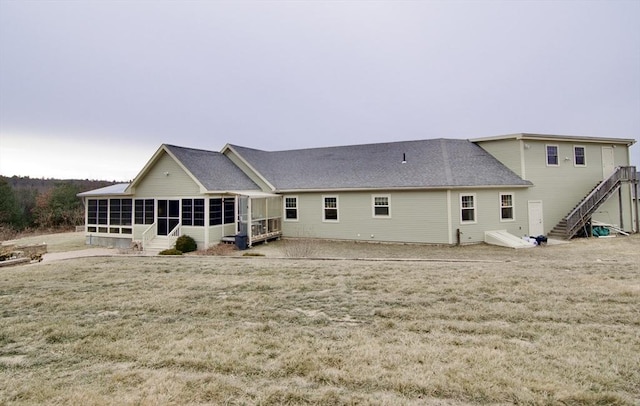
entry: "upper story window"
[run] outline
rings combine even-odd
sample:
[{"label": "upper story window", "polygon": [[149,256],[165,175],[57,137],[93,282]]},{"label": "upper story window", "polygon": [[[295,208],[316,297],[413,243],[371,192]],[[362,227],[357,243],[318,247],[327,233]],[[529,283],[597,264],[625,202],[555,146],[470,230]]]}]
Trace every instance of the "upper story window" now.
[{"label": "upper story window", "polygon": [[586,166],[585,146],[574,146],[574,165],[577,166]]},{"label": "upper story window", "polygon": [[334,222],[338,221],[338,196],[323,196],[323,221]]},{"label": "upper story window", "polygon": [[285,217],[285,221],[294,221],[298,220],[298,198],[294,196],[290,197],[285,197],[284,200]]},{"label": "upper story window", "polygon": [[501,221],[507,221],[514,220],[514,203],[513,194],[505,193],[500,193],[500,217]]},{"label": "upper story window", "polygon": [[476,198],[475,194],[461,194],[460,197],[461,219],[461,223],[476,223],[476,206],[475,202]]},{"label": "upper story window", "polygon": [[558,166],[559,163],[558,158],[558,146],[556,145],[546,145],[546,158],[547,166]]},{"label": "upper story window", "polygon": [[380,195],[376,196],[372,196],[373,204],[373,217],[390,217],[391,213],[390,212],[390,197],[387,195]]}]

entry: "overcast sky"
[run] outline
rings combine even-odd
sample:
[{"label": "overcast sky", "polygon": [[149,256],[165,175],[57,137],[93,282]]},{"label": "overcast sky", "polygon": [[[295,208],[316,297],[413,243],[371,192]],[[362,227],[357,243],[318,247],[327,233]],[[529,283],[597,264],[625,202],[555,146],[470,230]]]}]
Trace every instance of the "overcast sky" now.
[{"label": "overcast sky", "polygon": [[[227,143],[272,150],[433,138],[472,138],[523,132],[640,139],[640,1],[420,1],[402,2],[377,1],[24,1],[0,0],[0,175],[13,176],[131,180],[162,143],[219,151]],[[633,146],[632,163],[640,166],[640,146]]]}]

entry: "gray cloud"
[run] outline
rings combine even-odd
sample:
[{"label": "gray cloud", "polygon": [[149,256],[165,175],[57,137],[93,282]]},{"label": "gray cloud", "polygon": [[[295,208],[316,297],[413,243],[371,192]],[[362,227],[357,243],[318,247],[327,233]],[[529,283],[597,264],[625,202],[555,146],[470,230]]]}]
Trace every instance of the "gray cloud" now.
[{"label": "gray cloud", "polygon": [[[0,135],[5,138],[24,132],[53,136],[59,134],[113,142],[125,146],[134,136],[137,144],[158,145],[163,142],[218,150],[226,141],[269,150],[437,137],[468,138],[519,132],[530,132],[639,138],[640,122],[640,2],[584,2],[149,2],[1,1],[0,6]],[[636,145],[633,161],[640,163]]]}]

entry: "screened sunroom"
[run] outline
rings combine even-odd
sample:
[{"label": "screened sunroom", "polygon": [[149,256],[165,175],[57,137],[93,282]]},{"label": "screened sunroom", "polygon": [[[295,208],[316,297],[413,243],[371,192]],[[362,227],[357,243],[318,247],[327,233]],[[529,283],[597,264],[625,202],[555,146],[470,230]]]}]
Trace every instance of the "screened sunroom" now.
[{"label": "screened sunroom", "polygon": [[246,245],[250,247],[255,243],[278,238],[282,235],[282,196],[260,192],[238,193],[237,199],[238,203],[238,236],[242,238],[246,235]]}]

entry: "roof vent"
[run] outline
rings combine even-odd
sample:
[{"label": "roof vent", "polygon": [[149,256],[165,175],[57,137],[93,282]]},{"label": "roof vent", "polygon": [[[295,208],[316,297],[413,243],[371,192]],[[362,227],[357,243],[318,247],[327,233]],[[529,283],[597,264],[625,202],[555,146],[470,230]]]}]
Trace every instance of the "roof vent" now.
[{"label": "roof vent", "polygon": [[406,158],[406,153],[403,153],[403,158],[401,163],[404,164],[406,164],[407,163]]}]

